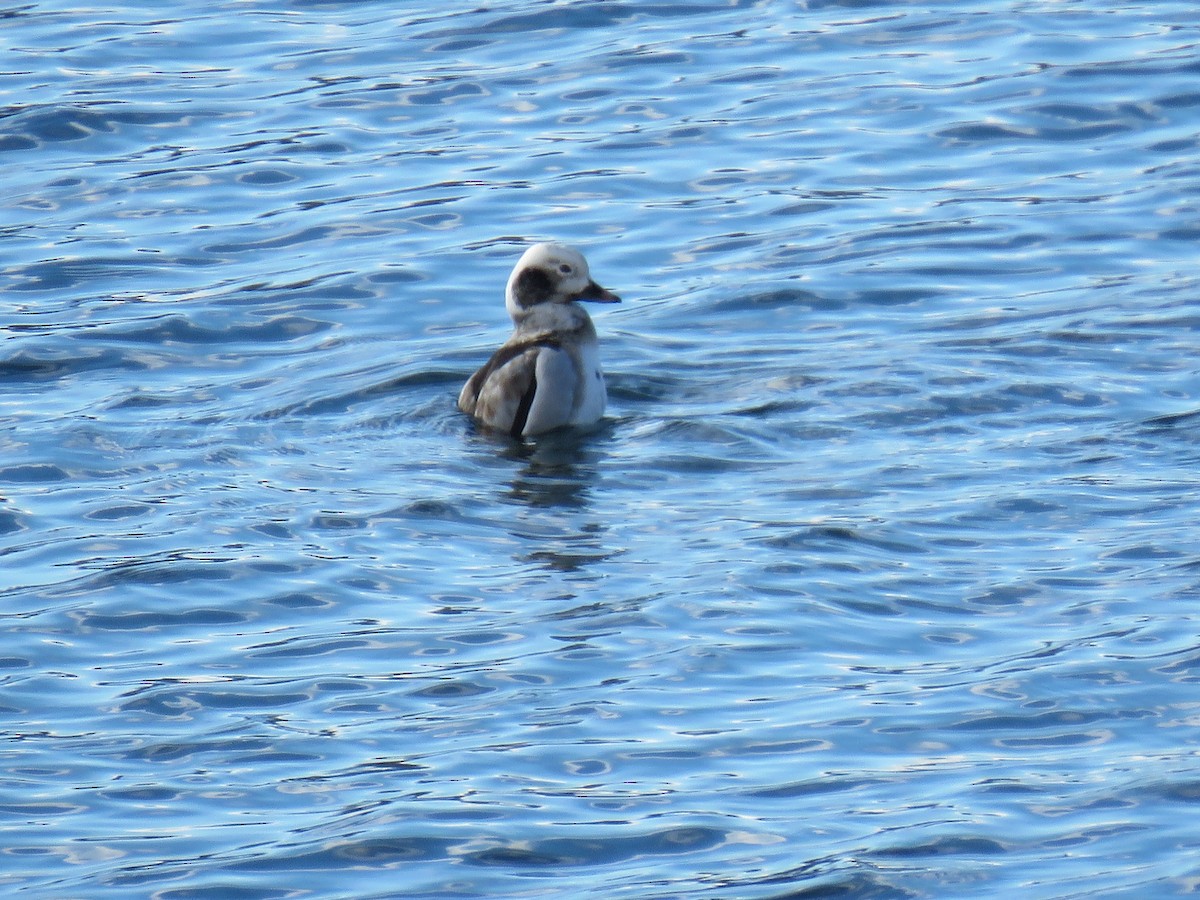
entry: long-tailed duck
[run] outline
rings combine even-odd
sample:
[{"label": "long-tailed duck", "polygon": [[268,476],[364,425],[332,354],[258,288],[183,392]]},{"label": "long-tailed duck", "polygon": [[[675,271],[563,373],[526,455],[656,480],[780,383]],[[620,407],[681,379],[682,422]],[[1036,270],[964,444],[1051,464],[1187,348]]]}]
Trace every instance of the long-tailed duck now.
[{"label": "long-tailed duck", "polygon": [[592,281],[585,258],[578,250],[555,242],[531,245],[514,267],[506,286],[506,307],[515,325],[512,335],[465,384],[457,401],[460,409],[488,427],[509,433],[514,438],[528,437],[566,426],[593,425],[605,411],[607,395],[599,358],[596,330],[587,312],[576,301],[619,302],[619,297]]}]

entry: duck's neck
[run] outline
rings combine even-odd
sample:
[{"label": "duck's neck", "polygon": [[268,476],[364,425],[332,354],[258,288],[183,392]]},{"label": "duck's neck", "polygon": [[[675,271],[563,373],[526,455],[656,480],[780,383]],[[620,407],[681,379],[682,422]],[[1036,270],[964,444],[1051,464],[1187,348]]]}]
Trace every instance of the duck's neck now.
[{"label": "duck's neck", "polygon": [[524,311],[522,315],[514,318],[514,324],[517,331],[529,334],[540,333],[550,333],[571,334],[581,341],[596,340],[596,331],[588,313],[575,302],[539,304]]}]

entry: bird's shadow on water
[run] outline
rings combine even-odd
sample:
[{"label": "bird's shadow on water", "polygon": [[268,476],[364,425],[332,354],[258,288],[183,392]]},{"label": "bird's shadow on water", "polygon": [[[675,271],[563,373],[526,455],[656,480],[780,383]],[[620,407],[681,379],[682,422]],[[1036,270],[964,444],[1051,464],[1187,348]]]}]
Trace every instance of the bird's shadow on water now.
[{"label": "bird's shadow on water", "polygon": [[506,457],[523,463],[510,484],[509,498],[520,501],[532,507],[547,508],[584,508],[590,505],[593,489],[599,479],[605,444],[611,439],[612,424],[606,424],[585,431],[565,430],[544,435],[533,441],[513,442],[503,451]]},{"label": "bird's shadow on water", "polygon": [[583,509],[590,505],[592,492],[600,476],[600,464],[604,457],[606,445],[613,439],[614,424],[607,421],[588,429],[563,429],[528,440],[518,440],[502,434],[477,431],[475,439],[489,443],[500,458],[515,463],[517,467],[499,498],[509,503],[516,502],[531,508],[554,509]]},{"label": "bird's shadow on water", "polygon": [[486,441],[500,463],[511,467],[509,477],[496,480],[496,497],[498,504],[525,510],[517,515],[505,515],[508,533],[520,541],[520,549],[513,558],[548,570],[578,572],[624,551],[608,545],[608,515],[593,502],[608,444],[613,440],[613,423],[603,423],[589,430],[563,430],[526,441],[480,431],[476,433],[477,440]]}]

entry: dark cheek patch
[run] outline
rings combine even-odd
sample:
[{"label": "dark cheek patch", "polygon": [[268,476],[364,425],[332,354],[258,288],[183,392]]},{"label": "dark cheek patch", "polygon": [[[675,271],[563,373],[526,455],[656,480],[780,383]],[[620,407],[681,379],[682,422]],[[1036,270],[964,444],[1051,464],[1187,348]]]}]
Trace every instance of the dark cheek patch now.
[{"label": "dark cheek patch", "polygon": [[554,296],[554,285],[549,276],[540,269],[526,268],[521,271],[517,277],[514,287],[516,299],[519,305],[524,308],[548,301]]}]

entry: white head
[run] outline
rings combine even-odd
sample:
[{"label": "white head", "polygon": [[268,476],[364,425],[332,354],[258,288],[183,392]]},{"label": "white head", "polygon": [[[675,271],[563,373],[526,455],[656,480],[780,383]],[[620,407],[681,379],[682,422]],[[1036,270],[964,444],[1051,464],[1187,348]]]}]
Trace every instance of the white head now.
[{"label": "white head", "polygon": [[514,322],[520,321],[536,306],[547,303],[567,304],[577,300],[586,300],[611,303],[619,302],[619,297],[599,285],[591,278],[586,260],[578,250],[565,245],[553,243],[539,243],[528,248],[517,263],[508,280],[506,291],[506,307]]}]

